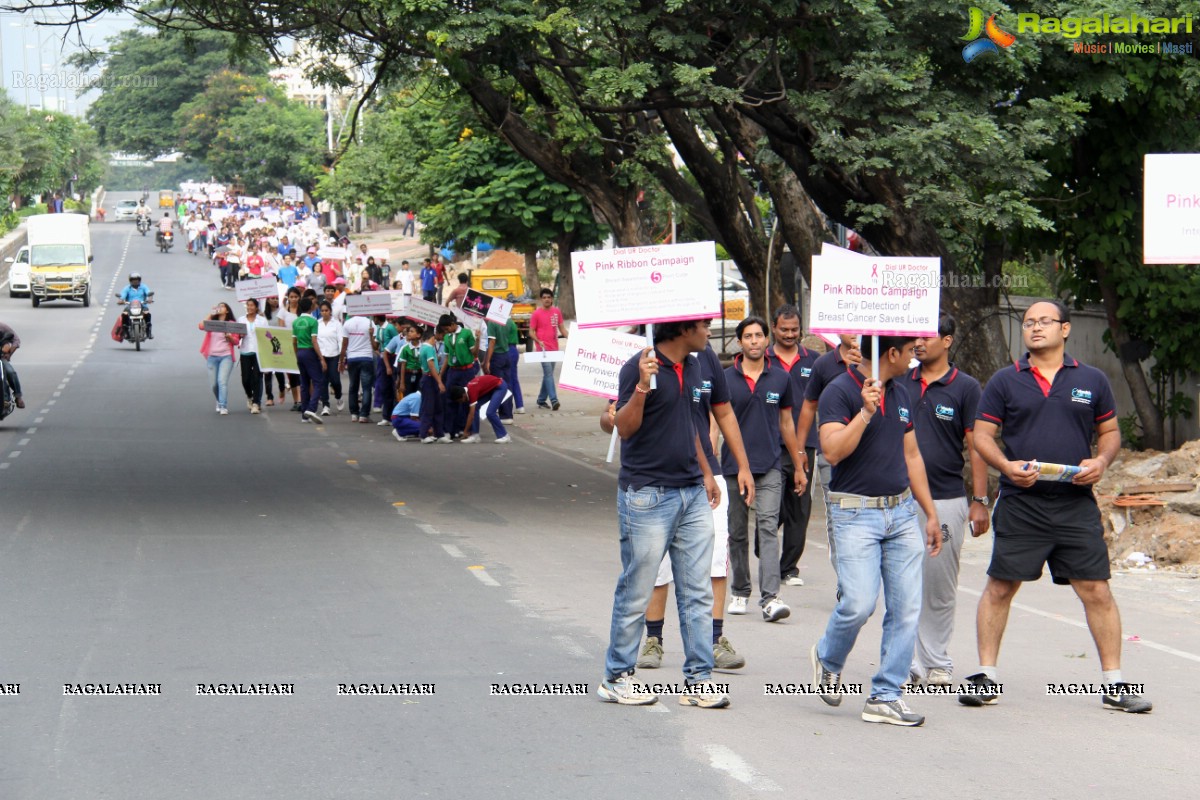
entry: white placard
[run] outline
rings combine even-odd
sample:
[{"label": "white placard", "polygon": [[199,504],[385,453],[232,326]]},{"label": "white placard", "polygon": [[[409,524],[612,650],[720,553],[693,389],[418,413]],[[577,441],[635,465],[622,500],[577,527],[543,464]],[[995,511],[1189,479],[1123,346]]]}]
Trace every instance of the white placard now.
[{"label": "white placard", "polygon": [[262,277],[240,280],[235,285],[236,297],[237,301],[242,302],[252,298],[263,298],[278,295],[278,283],[274,277]]},{"label": "white placard", "polygon": [[526,363],[559,362],[565,360],[565,351],[542,351],[529,351],[524,354]]},{"label": "white placard", "polygon": [[576,252],[570,255],[574,277],[576,309],[580,327],[592,328],[721,317],[720,295],[715,246],[712,242],[691,243]]},{"label": "white placard", "polygon": [[379,314],[383,315],[392,314],[394,306],[393,295],[401,295],[401,292],[379,291],[370,291],[357,294],[346,294],[346,312],[353,315],[370,316]]},{"label": "white placard", "polygon": [[317,256],[324,260],[345,260],[347,257],[347,248],[339,247],[324,246],[318,249]]},{"label": "white placard", "polygon": [[443,313],[450,312],[467,328],[478,336],[485,325],[485,320],[465,312],[461,309],[456,307],[447,308],[443,307]]},{"label": "white placard", "polygon": [[813,256],[809,328],[813,333],[918,336],[937,336],[940,293],[940,258],[872,257],[850,258],[840,254],[835,256]]},{"label": "white placard", "polygon": [[436,325],[442,315],[450,312],[445,307],[420,298],[413,297],[403,315],[427,325]]},{"label": "white placard", "polygon": [[222,190],[209,191],[207,196],[210,203],[224,203],[226,198],[225,192]]},{"label": "white placard", "polygon": [[377,263],[381,261],[390,259],[390,251],[387,249],[373,248],[368,250],[368,257],[373,257],[376,259]]},{"label": "white placard", "polygon": [[493,297],[491,304],[487,312],[485,319],[502,325],[507,323],[511,315],[513,303],[497,297]]},{"label": "white placard", "polygon": [[244,196],[238,196],[238,204],[242,206],[257,207],[260,205],[260,199],[256,197]]},{"label": "white placard", "polygon": [[300,187],[295,185],[283,185],[281,194],[284,199],[290,201],[300,201],[303,197]]},{"label": "white placard", "polygon": [[392,308],[389,313],[394,316],[406,316],[412,296],[401,291],[389,291],[392,302]]},{"label": "white placard", "polygon": [[1143,264],[1200,264],[1200,154],[1146,154],[1144,164],[1144,185]]},{"label": "white placard", "polygon": [[618,396],[620,370],[629,359],[647,347],[646,337],[597,328],[583,329],[572,323],[567,341],[563,360],[564,364],[559,383],[560,388],[568,389],[586,394],[614,399]]}]

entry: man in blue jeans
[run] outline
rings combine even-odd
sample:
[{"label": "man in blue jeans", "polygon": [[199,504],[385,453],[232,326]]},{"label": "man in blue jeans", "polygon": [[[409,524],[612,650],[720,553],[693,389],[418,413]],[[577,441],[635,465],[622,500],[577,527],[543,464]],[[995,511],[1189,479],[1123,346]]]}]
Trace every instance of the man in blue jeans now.
[{"label": "man in blue jeans", "polygon": [[[919,727],[925,718],[909,709],[902,695],[902,686],[909,673],[921,609],[924,545],[934,557],[941,549],[940,525],[912,423],[912,406],[902,380],[914,353],[915,337],[879,336],[878,381],[849,370],[833,380],[819,397],[818,414],[821,449],[832,468],[828,497],[839,595],[823,636],[810,652],[816,692],[828,706],[841,704],[840,675],[859,632],[874,611],[882,582],[885,600],[880,665],[862,713],[864,721]],[[863,337],[861,373],[870,376],[873,349],[871,337]],[[923,536],[918,522],[917,503],[928,517]]]},{"label": "man in blue jeans", "polygon": [[[532,312],[530,322],[530,336],[536,352],[558,352],[558,337],[568,337],[561,310],[553,305],[553,289],[543,288],[540,293],[540,307]],[[552,408],[557,411],[560,406],[557,396],[554,378],[556,362],[544,360],[541,364],[543,377],[537,398],[537,405],[541,408]]]},{"label": "man in blue jeans", "polygon": [[689,353],[703,349],[707,343],[709,320],[689,320],[655,325],[653,348],[646,348],[630,359],[620,370],[616,422],[622,445],[617,503],[622,571],[615,591],[604,679],[595,690],[601,701],[643,706],[657,701],[657,695],[633,677],[646,610],[663,556],[669,553],[676,582],[676,595],[685,655],[683,671],[686,684],[680,693],[680,704],[716,709],[730,705],[727,693],[710,679],[713,667],[711,563],[713,531],[712,510],[719,502],[719,491],[696,430],[694,405],[701,402],[700,364]]}]

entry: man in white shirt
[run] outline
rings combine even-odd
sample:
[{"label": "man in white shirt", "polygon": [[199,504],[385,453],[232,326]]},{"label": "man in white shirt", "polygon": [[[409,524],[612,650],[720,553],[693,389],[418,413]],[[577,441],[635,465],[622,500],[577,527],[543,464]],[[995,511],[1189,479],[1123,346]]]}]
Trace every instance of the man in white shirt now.
[{"label": "man in white shirt", "polygon": [[378,347],[374,333],[374,325],[367,316],[352,316],[343,324],[343,340],[339,371],[346,371],[349,375],[349,402],[352,422],[367,424],[371,422],[370,415],[375,375],[375,357]]}]

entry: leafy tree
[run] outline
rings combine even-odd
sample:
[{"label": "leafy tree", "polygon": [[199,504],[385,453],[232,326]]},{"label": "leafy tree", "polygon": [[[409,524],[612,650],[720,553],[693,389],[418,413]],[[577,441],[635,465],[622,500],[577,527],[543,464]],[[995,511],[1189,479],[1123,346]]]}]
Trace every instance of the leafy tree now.
[{"label": "leafy tree", "polygon": [[235,174],[240,175],[248,191],[258,193],[279,189],[284,183],[293,182],[307,190],[311,189],[324,167],[325,149],[321,135],[324,116],[320,110],[280,98],[256,97],[245,101],[230,112],[208,152],[208,158],[219,180],[231,180]]},{"label": "leafy tree", "polygon": [[204,90],[193,99],[180,106],[174,114],[174,123],[178,131],[180,149],[188,156],[194,158],[206,158],[229,118],[249,101],[253,102],[268,99],[278,103],[283,102],[283,95],[266,76],[249,76],[231,69],[222,69],[208,77]]},{"label": "leafy tree", "polygon": [[236,52],[234,36],[193,25],[184,30],[175,27],[158,30],[141,28],[125,31],[109,40],[107,51],[77,54],[70,59],[77,68],[89,70],[99,67],[102,93],[88,109],[87,117],[99,134],[101,144],[109,148],[153,157],[177,150],[180,138],[175,114],[179,107],[201,95],[210,76],[228,67],[235,60],[247,74],[264,76],[269,65],[261,50]]}]

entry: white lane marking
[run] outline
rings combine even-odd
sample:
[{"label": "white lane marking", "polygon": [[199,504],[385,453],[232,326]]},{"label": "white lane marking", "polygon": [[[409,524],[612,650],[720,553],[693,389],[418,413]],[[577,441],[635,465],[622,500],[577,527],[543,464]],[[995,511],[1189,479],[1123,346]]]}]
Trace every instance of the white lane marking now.
[{"label": "white lane marking", "polygon": [[32,434],[36,433],[37,429],[37,427],[32,427],[27,429],[27,434]]},{"label": "white lane marking", "polygon": [[369,482],[377,482],[377,480],[374,476],[365,474],[361,476],[365,480]]},{"label": "white lane marking", "polygon": [[52,400],[47,401],[47,406],[51,406],[55,405],[57,401],[52,399]]},{"label": "white lane marking", "polygon": [[[40,425],[43,421],[44,423],[44,416],[40,416],[34,419],[35,424],[39,424]],[[48,413],[44,409],[42,413]]]},{"label": "white lane marking", "polygon": [[20,456],[22,451],[18,450],[17,450],[10,452],[8,455],[9,458],[15,458]]},{"label": "white lane marking", "polygon": [[709,757],[711,767],[725,773],[735,780],[757,791],[776,792],[783,792],[782,787],[771,779],[756,770],[740,756],[728,747],[718,744],[706,744],[704,748]]},{"label": "white lane marking", "polygon": [[659,713],[671,713],[667,706],[660,702],[645,707],[648,712]]},{"label": "white lane marking", "polygon": [[424,532],[430,535],[437,535],[440,533],[434,526],[424,523],[417,523],[417,527]]},{"label": "white lane marking", "polygon": [[442,544],[441,546],[452,558],[464,558],[465,556],[458,547],[452,544]]},{"label": "white lane marking", "polygon": [[487,573],[485,569],[481,568],[476,569],[472,568],[468,568],[471,573],[483,584],[489,586],[499,587],[501,584],[498,582]]},{"label": "white lane marking", "polygon": [[588,651],[568,636],[563,635],[553,636],[554,640],[564,652],[572,656],[586,658],[590,657]]},{"label": "white lane marking", "polygon": [[58,391],[54,391],[52,394],[53,397],[58,398],[56,397],[61,397],[63,391],[59,390]]},{"label": "white lane marking", "polygon": [[[1021,603],[1013,602],[1011,607],[1019,610],[1086,630],[1087,626],[1085,622],[1067,618],[1060,614],[1044,611]],[[1133,642],[1126,642],[1122,644],[1137,644],[1188,660],[1200,663],[1200,656],[1155,642],[1139,638]],[[978,597],[983,593],[976,590],[960,587],[959,591]],[[1122,638],[1127,640],[1130,634],[1124,633]]]},{"label": "white lane marking", "polygon": [[24,446],[28,445],[31,440],[28,438],[24,438],[20,440],[19,439],[18,445],[23,447]]},{"label": "white lane marking", "polygon": [[8,469],[11,465],[7,462],[4,462],[0,463],[0,469]]}]

